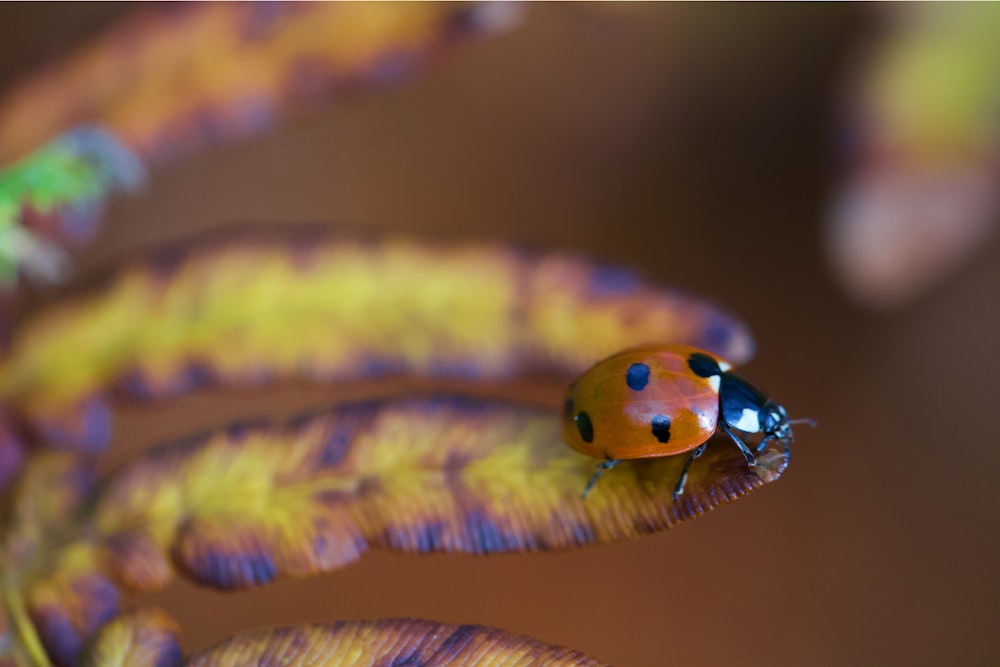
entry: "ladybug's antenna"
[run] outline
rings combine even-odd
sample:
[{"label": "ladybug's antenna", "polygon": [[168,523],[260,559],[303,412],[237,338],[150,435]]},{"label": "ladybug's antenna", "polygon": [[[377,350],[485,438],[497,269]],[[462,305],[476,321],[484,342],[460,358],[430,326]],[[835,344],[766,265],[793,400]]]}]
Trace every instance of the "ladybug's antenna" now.
[{"label": "ladybug's antenna", "polygon": [[814,428],[818,426],[817,422],[813,419],[807,418],[801,418],[788,421],[789,424],[806,424]]}]

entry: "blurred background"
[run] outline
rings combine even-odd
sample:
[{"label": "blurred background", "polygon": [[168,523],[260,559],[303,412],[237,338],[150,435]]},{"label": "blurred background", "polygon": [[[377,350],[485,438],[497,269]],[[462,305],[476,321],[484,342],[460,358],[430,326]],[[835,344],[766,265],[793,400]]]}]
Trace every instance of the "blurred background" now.
[{"label": "blurred background", "polygon": [[[844,147],[845,90],[864,54],[887,33],[886,14],[861,5],[531,5],[519,26],[501,35],[464,44],[404,86],[349,98],[263,136],[159,171],[141,196],[115,199],[97,241],[80,254],[84,276],[151,247],[226,223],[324,221],[440,239],[494,239],[579,251],[636,267],[656,278],[725,305],[750,323],[759,351],[745,371],[795,416],[816,418],[820,428],[800,432],[792,466],[780,482],[688,525],[629,543],[560,554],[488,557],[408,557],[372,552],[356,565],[313,580],[285,581],[248,593],[222,595],[178,583],[152,599],[181,621],[186,649],[200,649],[241,628],[306,621],[405,616],[497,626],[584,651],[616,665],[996,665],[995,629],[1000,621],[999,444],[994,407],[1000,363],[1000,247],[983,234],[970,260],[889,310],[844,292],[826,248],[830,212],[851,157]],[[204,393],[154,407],[122,410],[115,449],[126,452],[244,415],[286,415],[329,399],[332,389],[292,386],[267,395]],[[134,9],[126,4],[0,5],[0,88]]]}]

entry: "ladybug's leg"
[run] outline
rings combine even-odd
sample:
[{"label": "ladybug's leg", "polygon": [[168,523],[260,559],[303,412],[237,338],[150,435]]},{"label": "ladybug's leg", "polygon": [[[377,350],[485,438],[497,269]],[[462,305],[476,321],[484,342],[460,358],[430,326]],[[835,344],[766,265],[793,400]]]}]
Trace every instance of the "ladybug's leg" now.
[{"label": "ladybug's leg", "polygon": [[686,461],[683,468],[680,476],[676,484],[673,494],[673,500],[676,502],[683,493],[687,478],[689,469],[694,461],[703,454],[707,446],[707,442],[694,449]]},{"label": "ladybug's leg", "polygon": [[720,420],[719,424],[724,433],[732,439],[744,456],[747,462],[748,466],[753,467],[757,464],[755,455],[749,448],[730,428],[724,421]]},{"label": "ladybug's leg", "polygon": [[585,488],[582,494],[582,498],[586,499],[604,472],[612,468],[622,461],[621,460],[608,458],[608,459],[599,464],[596,469]]}]

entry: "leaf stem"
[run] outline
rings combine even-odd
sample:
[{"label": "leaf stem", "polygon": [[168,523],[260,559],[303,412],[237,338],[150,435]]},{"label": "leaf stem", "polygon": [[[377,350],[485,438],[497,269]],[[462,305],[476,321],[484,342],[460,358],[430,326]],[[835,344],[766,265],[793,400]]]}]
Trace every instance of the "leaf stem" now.
[{"label": "leaf stem", "polygon": [[22,659],[26,657],[29,661],[24,667],[51,667],[51,663],[43,646],[34,626],[29,617],[22,598],[16,587],[9,581],[5,581],[3,587],[3,600],[5,609],[15,636],[15,645],[23,650],[16,651],[15,656],[19,664],[23,664]]}]

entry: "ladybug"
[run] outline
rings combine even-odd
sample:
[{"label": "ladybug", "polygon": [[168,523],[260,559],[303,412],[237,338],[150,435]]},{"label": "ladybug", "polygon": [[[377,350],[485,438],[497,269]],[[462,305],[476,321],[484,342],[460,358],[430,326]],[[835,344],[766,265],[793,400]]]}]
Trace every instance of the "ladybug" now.
[{"label": "ladybug", "polygon": [[585,499],[603,473],[623,460],[667,456],[690,452],[674,490],[674,501],[682,495],[690,466],[705,450],[708,440],[720,429],[738,446],[750,467],[757,465],[755,453],[736,432],[764,434],[755,449],[762,452],[769,440],[784,441],[786,458],[790,455],[789,444],[793,439],[792,424],[812,420],[790,420],[784,407],[774,402],[747,380],[733,371],[729,363],[707,351],[681,344],[652,344],[626,350],[598,363],[570,384],[565,398],[562,422],[563,437],[572,448],[591,457],[603,459],[582,493]]}]

